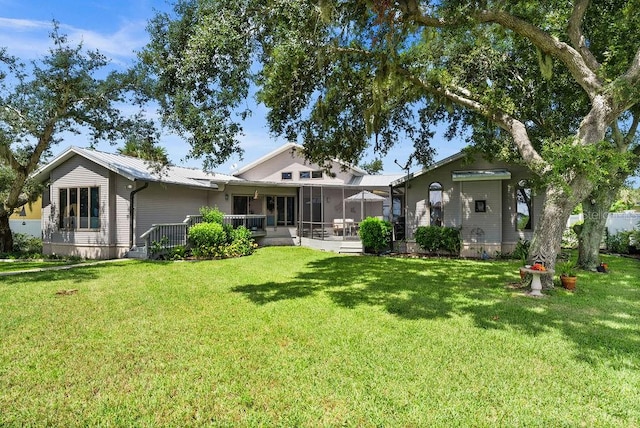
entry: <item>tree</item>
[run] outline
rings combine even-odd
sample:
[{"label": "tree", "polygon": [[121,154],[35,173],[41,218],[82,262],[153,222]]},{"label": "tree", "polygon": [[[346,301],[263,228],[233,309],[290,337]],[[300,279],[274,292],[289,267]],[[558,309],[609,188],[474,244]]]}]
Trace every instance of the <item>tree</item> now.
[{"label": "tree", "polygon": [[382,160],[377,158],[378,159],[375,159],[370,162],[366,162],[361,164],[360,167],[364,170],[369,174],[374,175],[380,174],[383,170],[383,164]]},{"label": "tree", "polygon": [[166,166],[170,163],[166,149],[163,147],[156,145],[155,141],[148,139],[139,139],[134,135],[127,139],[123,147],[117,149],[119,154],[138,158],[146,160],[150,162],[156,167],[161,167]]},{"label": "tree", "polygon": [[[522,161],[537,178],[546,199],[535,228],[529,256],[554,266],[564,227],[572,209],[594,191],[595,184],[628,169],[628,153],[607,142],[629,119],[640,97],[640,53],[636,33],[640,23],[640,0],[595,2],[587,0],[538,2],[381,0],[345,2],[330,0],[312,2],[208,1],[185,0],[177,2],[174,16],[158,14],[149,27],[152,41],[140,58],[157,82],[155,95],[159,97],[167,121],[192,134],[195,150],[210,150],[210,134],[222,134],[212,152],[217,156],[233,151],[240,122],[230,122],[229,110],[241,105],[252,84],[258,85],[258,99],[269,108],[268,119],[272,132],[303,141],[305,157],[323,166],[336,157],[355,164],[371,144],[378,154],[386,154],[397,141],[408,140],[414,144],[414,160],[429,163],[434,152],[430,146],[433,125],[445,121],[449,123],[448,137],[470,129],[476,145],[497,155]],[[218,132],[219,116],[223,116],[225,126]],[[215,119],[209,110],[222,106]]]},{"label": "tree", "polygon": [[[596,184],[593,191],[582,203],[584,222],[581,224],[573,226],[578,238],[578,266],[587,270],[595,270],[600,263],[600,248],[609,212],[615,212],[632,208],[634,203],[633,196],[636,192],[624,185],[625,180],[629,174],[627,170],[621,170],[609,180]],[[633,156],[630,165],[637,169],[640,165],[640,146],[631,144],[620,145],[622,150],[630,150],[630,154]],[[634,137],[634,133],[627,133],[627,139]],[[638,121],[636,120],[635,125],[632,129],[636,130]]]},{"label": "tree", "polygon": [[38,187],[29,182],[29,176],[39,165],[43,157],[49,155],[51,148],[62,140],[62,135],[67,132],[75,133],[90,130],[93,142],[101,140],[115,140],[127,134],[126,130],[145,121],[141,117],[123,118],[118,108],[127,93],[131,94],[135,81],[132,73],[120,74],[111,71],[105,78],[100,78],[108,64],[107,59],[98,52],[83,50],[82,45],[74,46],[70,45],[65,35],[60,34],[58,25],[55,21],[50,36],[52,44],[48,54],[41,59],[26,65],[14,57],[7,55],[5,49],[0,52],[0,158],[5,167],[5,172],[10,180],[0,180],[0,252],[12,251],[13,241],[8,218],[18,208],[37,198],[39,191]]}]

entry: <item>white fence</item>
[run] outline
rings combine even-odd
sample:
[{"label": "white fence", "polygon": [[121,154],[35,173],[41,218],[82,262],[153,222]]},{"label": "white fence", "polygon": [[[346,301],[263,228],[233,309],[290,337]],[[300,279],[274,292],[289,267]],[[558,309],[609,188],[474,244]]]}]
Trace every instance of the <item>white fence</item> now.
[{"label": "white fence", "polygon": [[[640,212],[629,211],[618,213],[609,213],[606,222],[606,226],[610,234],[614,235],[622,231],[628,231],[636,229],[640,229],[639,222],[640,224]],[[566,226],[569,227],[578,222],[583,220],[583,214],[579,214],[575,215],[571,215]]]}]

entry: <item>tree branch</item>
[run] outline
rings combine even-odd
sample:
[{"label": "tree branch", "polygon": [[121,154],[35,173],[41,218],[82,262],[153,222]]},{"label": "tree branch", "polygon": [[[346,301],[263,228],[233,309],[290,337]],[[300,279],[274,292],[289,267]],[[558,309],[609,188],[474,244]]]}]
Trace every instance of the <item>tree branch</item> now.
[{"label": "tree branch", "polygon": [[[494,23],[506,28],[527,39],[535,46],[544,52],[550,54],[564,64],[577,82],[585,91],[591,100],[601,92],[603,84],[595,73],[587,64],[582,55],[571,46],[550,35],[539,28],[522,19],[516,17],[504,11],[480,10],[469,12],[469,17],[480,23]],[[460,22],[454,20],[450,21],[439,19],[418,12],[409,16],[416,24],[431,27],[454,27],[460,25]]]},{"label": "tree branch", "polygon": [[620,77],[621,80],[626,81],[629,86],[636,88],[636,91],[630,91],[631,93],[625,103],[621,107],[623,111],[629,108],[636,103],[637,99],[634,93],[635,92],[640,89],[640,50],[639,48],[634,57],[634,58],[626,72]]},{"label": "tree branch", "polygon": [[568,35],[574,48],[579,52],[588,67],[593,71],[597,71],[600,67],[599,63],[586,45],[586,40],[582,32],[582,23],[588,7],[590,3],[590,0],[575,0],[574,7],[567,28]]},{"label": "tree branch", "polygon": [[535,165],[536,173],[543,174],[550,170],[550,165],[539,154],[533,146],[524,123],[518,120],[504,111],[499,109],[491,108],[484,104],[473,99],[471,92],[465,88],[459,87],[454,87],[450,89],[444,88],[437,88],[429,84],[402,67],[396,67],[396,71],[412,83],[417,85],[427,92],[436,96],[445,98],[458,105],[473,111],[483,116],[510,134],[523,160],[529,165]]}]

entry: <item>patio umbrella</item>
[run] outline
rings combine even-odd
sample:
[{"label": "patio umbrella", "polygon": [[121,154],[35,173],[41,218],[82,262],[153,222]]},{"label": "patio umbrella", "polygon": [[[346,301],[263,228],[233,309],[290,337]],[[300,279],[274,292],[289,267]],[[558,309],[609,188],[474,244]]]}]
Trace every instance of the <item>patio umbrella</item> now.
[{"label": "patio umbrella", "polygon": [[343,201],[348,202],[360,202],[361,206],[361,217],[364,218],[364,202],[384,202],[386,198],[382,197],[364,189],[363,191],[348,197]]}]

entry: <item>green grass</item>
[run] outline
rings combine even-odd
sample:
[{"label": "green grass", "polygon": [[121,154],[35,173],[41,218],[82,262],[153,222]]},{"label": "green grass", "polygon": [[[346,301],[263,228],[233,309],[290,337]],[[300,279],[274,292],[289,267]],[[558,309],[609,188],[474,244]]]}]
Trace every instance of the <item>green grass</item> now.
[{"label": "green grass", "polygon": [[82,263],[82,261],[74,260],[18,260],[20,259],[12,260],[0,260],[0,274],[6,272],[24,271],[38,269],[44,269],[59,266],[64,266]]},{"label": "green grass", "polygon": [[[0,426],[381,426],[640,426],[640,264],[637,260],[607,257],[611,274],[581,273],[575,294],[557,288],[542,299],[530,298],[508,284],[518,280],[518,262],[351,257],[293,247],[260,249],[251,257],[207,262],[128,262],[0,278]],[[66,296],[55,293],[70,289],[79,290]]]}]

